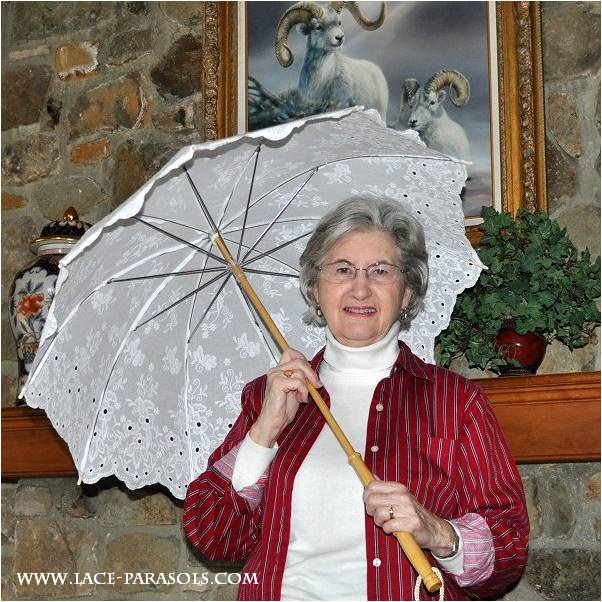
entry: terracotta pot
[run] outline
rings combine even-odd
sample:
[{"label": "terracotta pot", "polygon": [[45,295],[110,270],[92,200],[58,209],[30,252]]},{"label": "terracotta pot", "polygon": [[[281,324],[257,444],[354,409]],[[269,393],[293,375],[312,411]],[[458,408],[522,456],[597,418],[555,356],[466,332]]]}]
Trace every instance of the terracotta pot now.
[{"label": "terracotta pot", "polygon": [[497,347],[502,351],[506,359],[515,359],[521,366],[509,365],[500,367],[500,373],[503,375],[526,375],[535,374],[538,368],[542,362],[546,351],[547,344],[544,339],[535,333],[519,334],[511,328],[505,328],[499,331],[496,340]]}]

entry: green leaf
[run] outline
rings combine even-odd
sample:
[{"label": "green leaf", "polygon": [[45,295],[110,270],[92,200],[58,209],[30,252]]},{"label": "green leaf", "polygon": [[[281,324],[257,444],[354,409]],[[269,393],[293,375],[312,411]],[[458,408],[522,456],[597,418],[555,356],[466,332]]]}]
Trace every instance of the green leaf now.
[{"label": "green leaf", "polygon": [[495,371],[505,363],[495,348],[495,336],[506,320],[512,319],[518,332],[536,332],[551,342],[556,338],[572,349],[588,343],[600,321],[600,313],[595,302],[600,296],[600,256],[592,262],[589,251],[578,252],[564,229],[544,212],[532,213],[521,208],[515,219],[490,207],[483,207],[481,214],[484,221],[479,227],[483,234],[478,252],[480,258],[490,269],[483,272],[475,286],[458,297],[448,329],[437,338],[441,362],[448,362],[463,353],[471,367],[489,368]]}]

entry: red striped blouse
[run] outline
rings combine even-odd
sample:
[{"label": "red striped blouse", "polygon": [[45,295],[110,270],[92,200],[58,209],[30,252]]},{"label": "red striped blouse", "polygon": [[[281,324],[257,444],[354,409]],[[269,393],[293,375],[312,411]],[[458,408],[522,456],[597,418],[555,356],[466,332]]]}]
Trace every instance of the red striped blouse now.
[{"label": "red striped blouse", "polygon": [[[519,578],[526,563],[529,526],[521,480],[504,438],[487,399],[477,387],[459,375],[421,361],[400,341],[400,352],[388,378],[383,379],[375,388],[369,413],[364,461],[380,479],[404,483],[421,504],[441,518],[466,520],[477,514],[485,520],[491,532],[495,554],[493,569],[481,583],[463,587],[461,578],[444,573],[447,600],[498,595]],[[314,403],[301,404],[295,418],[278,439],[279,450],[257,490],[264,495],[260,504],[252,503],[233,488],[229,478],[214,465],[242,441],[260,412],[265,385],[265,375],[246,385],[242,395],[242,412],[224,442],[210,457],[207,470],[189,485],[184,508],[184,529],[192,544],[211,560],[246,561],[243,572],[257,574],[257,583],[241,583],[238,595],[241,600],[279,600],[289,540],[292,490],[296,473],[324,425],[324,420]],[[412,600],[416,575],[395,539],[385,533],[365,515],[368,600]],[[317,370],[323,354],[323,350],[312,359],[312,367]],[[436,599],[422,587],[422,599]],[[328,392],[322,388],[321,395],[329,403]],[[436,566],[436,561],[427,553],[427,557]]]}]

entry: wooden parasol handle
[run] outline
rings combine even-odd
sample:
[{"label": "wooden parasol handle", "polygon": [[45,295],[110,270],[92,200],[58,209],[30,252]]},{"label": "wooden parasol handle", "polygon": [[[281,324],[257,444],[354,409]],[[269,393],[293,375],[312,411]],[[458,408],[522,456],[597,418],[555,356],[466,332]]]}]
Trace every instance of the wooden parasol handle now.
[{"label": "wooden parasol handle", "polygon": [[[279,347],[283,353],[289,346],[280,331],[246,277],[240,265],[236,263],[222,238],[219,234],[215,234],[212,239],[230,265],[231,270],[236,279]],[[364,462],[360,454],[354,449],[346,436],[334,418],[327,405],[316,388],[310,383],[306,381],[306,385],[311,396],[337,440],[347,455],[349,461],[365,488],[375,478]],[[425,586],[430,593],[436,592],[441,588],[442,583],[433,570],[423,551],[410,533],[402,532],[392,533],[397,539],[410,563],[421,577]]]}]

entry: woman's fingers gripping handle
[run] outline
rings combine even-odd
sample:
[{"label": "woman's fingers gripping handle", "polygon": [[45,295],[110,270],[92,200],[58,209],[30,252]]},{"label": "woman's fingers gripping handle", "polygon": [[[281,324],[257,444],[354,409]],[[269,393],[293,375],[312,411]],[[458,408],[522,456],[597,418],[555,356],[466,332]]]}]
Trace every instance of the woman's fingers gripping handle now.
[{"label": "woman's fingers gripping handle", "polygon": [[322,386],[318,376],[301,353],[290,348],[284,352],[278,365],[268,371],[262,409],[259,416],[251,429],[250,436],[256,443],[268,447],[272,447],[282,432],[293,420],[300,404],[308,402],[308,390],[306,380],[315,386]]}]

